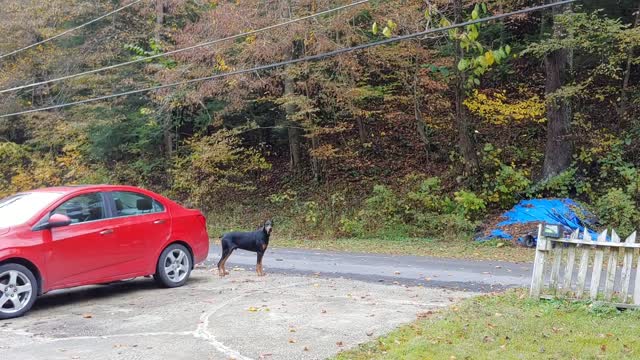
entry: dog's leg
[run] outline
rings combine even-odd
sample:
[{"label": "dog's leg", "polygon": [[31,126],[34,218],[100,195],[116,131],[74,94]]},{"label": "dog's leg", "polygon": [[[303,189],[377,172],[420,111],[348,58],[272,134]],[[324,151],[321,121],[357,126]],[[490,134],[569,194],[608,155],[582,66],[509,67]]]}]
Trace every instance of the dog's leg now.
[{"label": "dog's leg", "polygon": [[258,276],[264,276],[264,274],[262,264],[262,260],[264,253],[262,252],[258,252],[257,255],[257,260],[256,271]]},{"label": "dog's leg", "polygon": [[234,249],[229,249],[221,260],[222,265],[220,270],[219,268],[219,271],[221,276],[229,275],[229,272],[225,269],[226,262],[232,253]]},{"label": "dog's leg", "polygon": [[225,268],[225,264],[228,258],[231,254],[233,250],[233,249],[227,242],[224,238],[221,240],[222,252],[221,258],[217,266],[218,267],[219,275],[222,277],[229,274],[226,270]]}]

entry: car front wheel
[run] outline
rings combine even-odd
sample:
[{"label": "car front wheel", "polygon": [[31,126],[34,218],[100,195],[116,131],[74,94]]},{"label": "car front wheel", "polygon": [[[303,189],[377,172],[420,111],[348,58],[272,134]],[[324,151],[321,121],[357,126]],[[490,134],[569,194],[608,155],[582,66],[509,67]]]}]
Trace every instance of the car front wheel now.
[{"label": "car front wheel", "polygon": [[185,246],[178,244],[172,244],[165,249],[161,254],[157,266],[156,273],[154,277],[157,283],[162,286],[172,288],[184,285],[188,279],[192,270],[191,257],[189,250]]},{"label": "car front wheel", "polygon": [[0,319],[8,319],[21,316],[31,309],[36,299],[38,286],[36,278],[30,270],[22,265],[9,263],[11,264],[0,265]]}]

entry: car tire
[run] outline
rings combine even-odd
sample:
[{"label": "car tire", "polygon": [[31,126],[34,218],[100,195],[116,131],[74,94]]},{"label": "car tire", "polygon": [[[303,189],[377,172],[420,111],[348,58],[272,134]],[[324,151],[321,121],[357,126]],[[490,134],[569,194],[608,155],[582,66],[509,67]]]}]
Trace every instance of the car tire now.
[{"label": "car tire", "polygon": [[180,287],[186,283],[190,275],[192,268],[192,259],[190,251],[185,246],[178,244],[173,244],[164,249],[159,258],[154,279],[160,286],[169,288]]},{"label": "car tire", "polygon": [[38,283],[33,273],[27,268],[21,265],[12,263],[0,265],[0,320],[14,318],[22,316],[31,309],[36,300],[38,292]]}]

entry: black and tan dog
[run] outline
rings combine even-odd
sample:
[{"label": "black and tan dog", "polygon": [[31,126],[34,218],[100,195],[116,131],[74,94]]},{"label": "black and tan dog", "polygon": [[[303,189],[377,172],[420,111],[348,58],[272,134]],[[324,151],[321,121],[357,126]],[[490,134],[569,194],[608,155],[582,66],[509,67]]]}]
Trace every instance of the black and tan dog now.
[{"label": "black and tan dog", "polygon": [[222,255],[218,265],[219,275],[222,276],[229,274],[225,269],[225,264],[232,252],[236,249],[241,249],[258,253],[257,254],[257,260],[256,271],[259,276],[264,276],[262,264],[262,259],[269,243],[269,239],[273,226],[272,220],[267,220],[257,231],[249,232],[232,232],[226,233],[221,237]]}]

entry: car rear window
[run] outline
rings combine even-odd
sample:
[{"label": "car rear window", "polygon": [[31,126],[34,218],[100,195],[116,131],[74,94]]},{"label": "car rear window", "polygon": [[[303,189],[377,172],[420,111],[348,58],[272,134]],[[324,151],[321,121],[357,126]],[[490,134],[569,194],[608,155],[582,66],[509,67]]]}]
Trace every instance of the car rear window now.
[{"label": "car rear window", "polygon": [[162,204],[148,196],[139,193],[131,192],[111,192],[115,205],[115,212],[117,217],[141,215],[145,214],[163,212],[165,207]]}]

